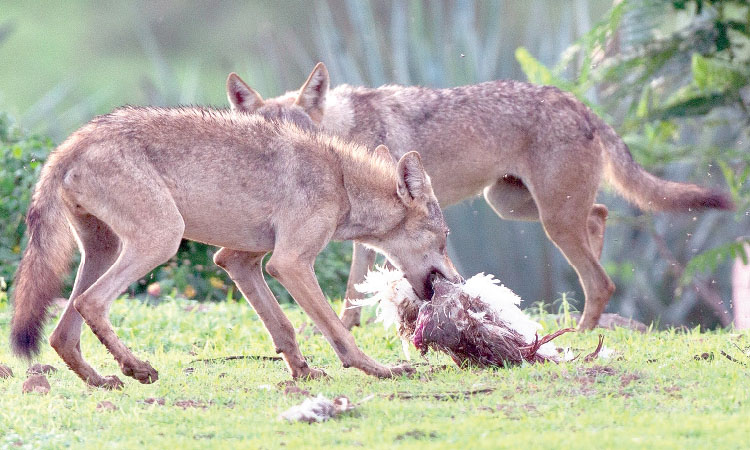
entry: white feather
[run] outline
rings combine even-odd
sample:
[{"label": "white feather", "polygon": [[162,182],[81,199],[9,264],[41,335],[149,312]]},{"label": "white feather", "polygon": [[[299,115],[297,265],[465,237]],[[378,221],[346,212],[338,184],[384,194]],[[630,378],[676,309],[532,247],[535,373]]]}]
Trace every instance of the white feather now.
[{"label": "white feather", "polygon": [[614,354],[615,354],[614,350],[603,345],[598,354],[598,358],[606,360],[611,359]]},{"label": "white feather", "polygon": [[280,418],[285,419],[290,422],[295,422],[299,421],[311,423],[314,422],[323,422],[335,416],[336,412],[335,406],[333,402],[321,394],[316,397],[306,398],[302,404],[293,406],[281,414]]},{"label": "white feather", "polygon": [[530,319],[518,306],[522,299],[490,274],[479,273],[466,281],[461,289],[471,297],[477,297],[488,306],[487,310],[493,312],[496,320],[502,320],[512,329],[519,333],[529,342],[533,342],[538,331],[542,328],[540,324]]},{"label": "white feather", "polygon": [[366,306],[377,305],[376,320],[383,323],[384,327],[387,329],[394,325],[398,324],[398,308],[405,302],[414,302],[421,303],[412,287],[404,277],[402,272],[398,270],[393,270],[378,265],[375,270],[369,271],[362,283],[354,286],[361,293],[372,295],[368,298],[349,300],[354,306]]}]

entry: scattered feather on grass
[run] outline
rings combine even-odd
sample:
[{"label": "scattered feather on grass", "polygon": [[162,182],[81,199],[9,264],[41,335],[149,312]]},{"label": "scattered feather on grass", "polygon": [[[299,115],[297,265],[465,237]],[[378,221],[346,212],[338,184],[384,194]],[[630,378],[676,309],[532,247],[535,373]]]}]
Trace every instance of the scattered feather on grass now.
[{"label": "scattered feather on grass", "polygon": [[337,416],[343,412],[353,409],[354,405],[351,404],[348,398],[344,396],[340,396],[330,400],[321,393],[316,397],[311,397],[304,400],[302,404],[296,405],[281,413],[280,418],[292,422],[305,422],[310,423],[326,421]]}]

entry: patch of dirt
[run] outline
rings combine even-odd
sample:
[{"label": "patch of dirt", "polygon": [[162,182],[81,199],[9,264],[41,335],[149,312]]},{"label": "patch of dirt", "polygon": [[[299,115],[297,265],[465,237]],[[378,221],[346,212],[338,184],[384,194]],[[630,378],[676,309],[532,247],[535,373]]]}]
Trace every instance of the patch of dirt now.
[{"label": "patch of dirt", "polygon": [[613,367],[599,365],[595,365],[590,367],[579,367],[577,370],[578,375],[573,378],[580,386],[580,391],[581,395],[588,396],[596,394],[597,391],[591,386],[597,382],[598,376],[611,376],[615,375],[615,371]]},{"label": "patch of dirt", "polygon": [[443,365],[431,366],[429,367],[427,371],[428,374],[432,374],[445,371],[453,368],[453,366],[449,366],[445,364],[441,364]]},{"label": "patch of dirt", "polygon": [[627,373],[620,376],[621,387],[623,388],[627,386],[632,382],[636,381],[642,378],[639,374],[635,373]]},{"label": "patch of dirt", "polygon": [[146,404],[154,404],[162,406],[166,403],[165,402],[164,398],[156,398],[150,397],[152,398],[147,398],[142,401]]},{"label": "patch of dirt", "polygon": [[31,366],[27,369],[27,375],[32,375],[49,374],[53,373],[57,371],[57,369],[51,365],[45,364],[36,363]]},{"label": "patch of dirt", "polygon": [[611,376],[616,373],[615,369],[609,366],[597,365],[592,365],[594,366],[583,368],[585,367],[578,368],[579,374],[584,374],[588,377],[596,377],[602,375],[607,376]]},{"label": "patch of dirt", "polygon": [[519,405],[515,404],[498,404],[494,410],[495,411],[503,413],[507,419],[514,420],[519,420],[523,417],[523,413],[519,413],[521,409],[527,414],[531,416],[535,416],[538,411],[537,407],[533,404],[529,403]]},{"label": "patch of dirt", "polygon": [[[239,360],[243,360],[272,361],[283,361],[282,357],[278,356],[252,355],[233,355],[235,356],[230,356],[214,358],[202,359],[196,359],[189,362],[189,364],[197,363],[198,362],[202,362],[207,364],[212,363],[221,363],[229,361]],[[312,360],[312,358],[307,357],[308,362]]]},{"label": "patch of dirt", "polygon": [[694,355],[693,358],[694,360],[699,361],[703,360],[706,361],[711,361],[715,358],[713,352],[705,352],[703,353]]},{"label": "patch of dirt", "polygon": [[666,393],[667,393],[672,397],[679,398],[683,397],[679,393],[680,390],[681,392],[681,387],[676,385],[672,385],[672,386],[663,387],[661,390]]},{"label": "patch of dirt", "polygon": [[102,401],[97,404],[96,410],[102,412],[116,411],[118,408],[115,404],[109,401]]},{"label": "patch of dirt", "polygon": [[14,376],[11,368],[9,366],[2,364],[0,364],[0,379],[6,379]]},{"label": "patch of dirt", "polygon": [[291,385],[287,385],[284,389],[283,391],[284,395],[293,395],[310,396],[310,391],[305,389],[303,389],[293,384]]},{"label": "patch of dirt", "polygon": [[415,429],[398,435],[393,439],[396,441],[400,441],[408,439],[422,439],[428,437],[431,439],[437,438],[439,436],[433,431],[428,434],[424,431]]},{"label": "patch of dirt", "polygon": [[207,409],[208,407],[207,403],[195,400],[187,399],[185,400],[179,400],[174,402],[174,406],[180,407],[184,409],[193,408]]},{"label": "patch of dirt", "polygon": [[22,391],[24,393],[34,393],[45,394],[49,393],[51,387],[45,375],[38,374],[40,375],[33,375],[29,376],[27,380],[23,382]]}]

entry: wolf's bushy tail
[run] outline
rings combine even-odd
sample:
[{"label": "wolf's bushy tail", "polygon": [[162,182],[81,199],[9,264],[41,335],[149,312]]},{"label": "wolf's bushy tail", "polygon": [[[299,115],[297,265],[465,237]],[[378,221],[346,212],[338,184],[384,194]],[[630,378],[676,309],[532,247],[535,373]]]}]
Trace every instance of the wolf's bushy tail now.
[{"label": "wolf's bushy tail", "polygon": [[59,191],[61,180],[53,164],[48,164],[42,172],[42,176],[36,188],[26,218],[28,242],[14,279],[13,314],[11,325],[10,342],[12,350],[18,356],[30,358],[39,352],[40,340],[47,317],[47,309],[60,292],[63,278],[68,271],[74,243]]},{"label": "wolf's bushy tail", "polygon": [[701,187],[693,184],[668,181],[659,178],[649,173],[634,160],[627,146],[616,132],[600,118],[590,113],[590,119],[598,130],[605,149],[604,153],[606,162],[605,175],[608,180],[622,196],[643,210],[672,211],[683,211],[709,209],[732,210],[736,207],[728,194],[719,190]]}]

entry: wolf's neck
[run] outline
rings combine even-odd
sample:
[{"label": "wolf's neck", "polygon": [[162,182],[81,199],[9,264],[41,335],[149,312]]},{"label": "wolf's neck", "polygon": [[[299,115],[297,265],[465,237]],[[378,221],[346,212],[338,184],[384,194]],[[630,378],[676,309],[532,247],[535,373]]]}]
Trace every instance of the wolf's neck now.
[{"label": "wolf's neck", "polygon": [[382,237],[404,219],[405,213],[405,207],[396,194],[396,183],[394,177],[378,177],[365,171],[343,171],[343,180],[349,207],[348,212],[338,227],[334,239],[339,240],[354,240],[373,245],[380,241]]},{"label": "wolf's neck", "polygon": [[340,86],[328,92],[325,102],[325,111],[320,125],[323,130],[329,133],[347,139],[349,136],[350,132],[354,126],[354,109],[349,96],[347,94],[350,89],[348,86]]}]

